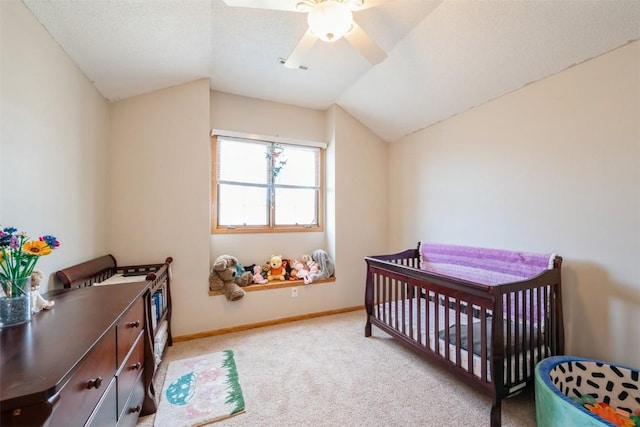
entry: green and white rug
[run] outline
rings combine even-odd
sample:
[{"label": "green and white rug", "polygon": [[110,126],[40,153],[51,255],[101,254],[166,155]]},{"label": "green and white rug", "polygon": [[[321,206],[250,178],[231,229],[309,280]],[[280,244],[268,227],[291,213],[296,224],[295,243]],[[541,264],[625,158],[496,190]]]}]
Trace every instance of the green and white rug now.
[{"label": "green and white rug", "polygon": [[245,408],[244,400],[238,378],[238,374],[232,349],[219,352],[170,362],[168,366],[161,396],[154,422],[154,427],[175,427],[179,426],[190,427],[201,426],[218,421],[243,412]]}]

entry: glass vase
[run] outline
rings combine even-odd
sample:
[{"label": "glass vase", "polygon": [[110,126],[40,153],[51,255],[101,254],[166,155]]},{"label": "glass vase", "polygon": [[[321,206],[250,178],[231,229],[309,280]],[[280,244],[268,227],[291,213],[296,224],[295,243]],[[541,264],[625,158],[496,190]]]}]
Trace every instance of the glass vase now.
[{"label": "glass vase", "polygon": [[0,328],[23,324],[31,321],[31,281],[30,277],[11,280],[0,279],[1,290],[0,295]]}]

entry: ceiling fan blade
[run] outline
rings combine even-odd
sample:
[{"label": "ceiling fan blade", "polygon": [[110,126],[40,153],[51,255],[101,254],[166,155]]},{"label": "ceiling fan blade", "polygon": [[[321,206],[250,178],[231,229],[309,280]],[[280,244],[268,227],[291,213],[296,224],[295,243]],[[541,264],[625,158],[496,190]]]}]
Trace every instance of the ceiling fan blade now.
[{"label": "ceiling fan blade", "polygon": [[297,8],[297,4],[301,2],[301,0],[222,0],[227,6],[236,7],[256,8],[261,9],[266,9],[287,11],[300,12],[305,11]]},{"label": "ceiling fan blade", "polygon": [[299,68],[303,61],[306,57],[317,41],[319,39],[309,30],[307,30],[293,51],[283,65],[287,68],[295,69]]},{"label": "ceiling fan blade", "polygon": [[366,33],[354,20],[352,29],[343,36],[373,65],[380,63],[388,56]]}]

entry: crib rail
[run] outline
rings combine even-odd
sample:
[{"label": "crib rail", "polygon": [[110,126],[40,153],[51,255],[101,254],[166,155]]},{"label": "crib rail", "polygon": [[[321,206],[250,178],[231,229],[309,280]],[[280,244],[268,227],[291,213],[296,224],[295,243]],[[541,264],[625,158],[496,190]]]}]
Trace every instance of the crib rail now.
[{"label": "crib rail", "polygon": [[56,275],[65,288],[79,288],[91,286],[104,281],[116,274],[133,275],[139,275],[141,280],[153,281],[152,286],[164,279],[167,273],[168,266],[172,261],[172,257],[166,258],[165,263],[153,264],[145,264],[125,266],[117,266],[116,258],[109,254],[56,272]]}]

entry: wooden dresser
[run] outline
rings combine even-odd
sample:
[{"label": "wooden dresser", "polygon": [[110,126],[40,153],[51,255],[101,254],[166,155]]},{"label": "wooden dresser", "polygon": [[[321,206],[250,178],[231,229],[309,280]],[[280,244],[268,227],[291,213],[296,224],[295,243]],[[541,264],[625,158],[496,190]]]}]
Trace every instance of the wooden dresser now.
[{"label": "wooden dresser", "polygon": [[55,300],[55,306],[50,310],[35,314],[29,324],[0,329],[0,425],[5,426],[134,426],[143,407],[148,386],[145,382],[145,352],[151,351],[149,334],[145,331],[149,297],[149,291],[146,281],[119,286],[107,286],[57,290],[47,293],[45,298]]}]

